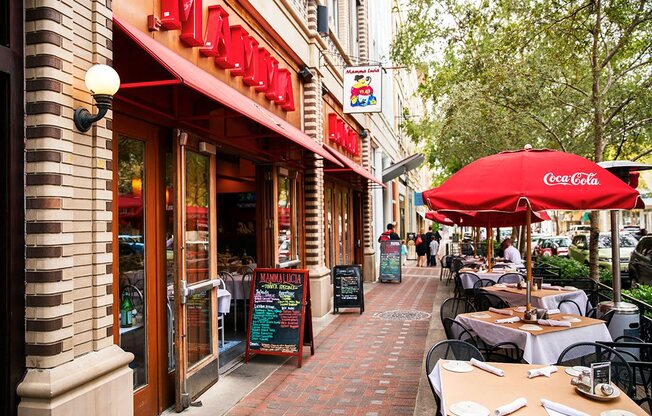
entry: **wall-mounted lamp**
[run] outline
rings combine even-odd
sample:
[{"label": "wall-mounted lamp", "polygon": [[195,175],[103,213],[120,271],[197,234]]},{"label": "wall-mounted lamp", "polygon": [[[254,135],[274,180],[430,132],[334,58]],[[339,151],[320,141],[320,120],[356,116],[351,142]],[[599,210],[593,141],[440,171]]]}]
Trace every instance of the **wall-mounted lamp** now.
[{"label": "wall-mounted lamp", "polygon": [[303,82],[308,82],[312,79],[314,75],[313,74],[309,68],[304,66],[298,73],[298,75]]},{"label": "wall-mounted lamp", "polygon": [[359,137],[362,139],[364,139],[368,137],[368,130],[366,129],[364,129],[359,132]]},{"label": "wall-mounted lamp", "polygon": [[79,131],[84,132],[89,130],[93,123],[102,119],[111,107],[113,95],[117,92],[120,86],[120,78],[116,71],[110,66],[98,64],[93,66],[86,72],[85,81],[86,86],[93,95],[97,109],[98,107],[98,113],[94,115],[84,108],[79,108],[74,111],[74,121],[75,125]]}]

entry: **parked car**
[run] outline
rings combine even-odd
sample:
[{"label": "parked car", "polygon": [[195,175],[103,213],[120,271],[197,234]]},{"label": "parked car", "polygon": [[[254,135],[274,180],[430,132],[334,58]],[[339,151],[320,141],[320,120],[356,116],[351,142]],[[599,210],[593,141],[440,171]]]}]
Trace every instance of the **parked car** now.
[{"label": "parked car", "polygon": [[539,234],[534,235],[533,233],[532,238],[532,246],[533,254],[534,256],[538,256],[540,255],[537,250],[538,250],[538,247],[547,239],[552,237],[550,236]]},{"label": "parked car", "polygon": [[568,257],[569,253],[569,248],[571,244],[571,238],[564,236],[556,236],[543,239],[543,240],[539,245],[536,250],[536,256],[563,256]]},{"label": "parked car", "polygon": [[632,283],[640,283],[650,285],[652,285],[652,236],[643,236],[638,242],[638,244],[632,252],[629,261],[629,272]]},{"label": "parked car", "polygon": [[567,233],[567,234],[572,237],[578,234],[586,234],[590,233],[591,230],[590,225],[572,225]]},{"label": "parked car", "polygon": [[[569,257],[584,264],[589,264],[589,235],[585,234],[579,234],[572,238],[572,243],[569,249]],[[611,233],[600,233],[598,243],[598,252],[599,266],[611,269]],[[628,269],[629,258],[637,243],[636,239],[628,234],[620,234],[620,268],[625,273]]]}]

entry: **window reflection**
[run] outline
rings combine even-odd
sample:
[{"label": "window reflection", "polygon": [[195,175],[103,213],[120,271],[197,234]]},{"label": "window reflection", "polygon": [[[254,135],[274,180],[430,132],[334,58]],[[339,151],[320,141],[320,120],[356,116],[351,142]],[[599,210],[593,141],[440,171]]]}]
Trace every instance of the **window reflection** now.
[{"label": "window reflection", "polygon": [[188,151],[186,158],[186,199],[185,203],[186,215],[186,239],[185,243],[186,251],[187,279],[189,285],[209,278],[209,201],[210,197],[209,180],[209,158],[198,153]]},{"label": "window reflection", "polygon": [[135,357],[130,366],[133,370],[133,387],[137,388],[147,384],[146,278],[145,269],[145,208],[144,197],[146,186],[144,174],[145,166],[145,145],[142,141],[120,136],[118,140],[118,260],[119,285],[120,345],[125,351],[133,353]]},{"label": "window reflection", "polygon": [[279,242],[279,262],[284,262],[289,261],[292,257],[292,232],[291,225],[290,182],[288,176],[279,176],[278,181],[278,204],[277,209],[279,234],[278,238]]}]

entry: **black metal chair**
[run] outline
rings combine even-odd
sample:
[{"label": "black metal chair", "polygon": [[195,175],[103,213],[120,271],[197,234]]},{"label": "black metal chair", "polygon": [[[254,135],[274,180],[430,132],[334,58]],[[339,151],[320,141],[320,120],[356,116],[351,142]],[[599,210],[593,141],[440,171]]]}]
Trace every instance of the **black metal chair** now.
[{"label": "black metal chair", "polygon": [[441,262],[440,277],[440,281],[442,281],[444,276],[448,277],[447,276],[450,271],[450,267],[448,264],[448,259],[451,257],[448,255],[446,255],[442,257]]},{"label": "black metal chair", "polygon": [[594,307],[587,311],[586,316],[591,318],[598,319],[605,321],[605,324],[608,328],[613,317],[615,313],[615,311],[614,310],[610,310],[601,316],[599,318],[597,315],[598,311],[598,307]]},{"label": "black metal chair", "polygon": [[473,345],[463,341],[455,340],[445,340],[439,342],[429,349],[426,358],[425,371],[434,397],[437,405],[437,415],[441,415],[441,401],[435,390],[433,382],[430,377],[437,362],[441,359],[446,359],[463,360],[467,361],[473,358],[484,362],[485,360],[481,352]]},{"label": "black metal chair", "polygon": [[[468,298],[472,298],[474,294],[473,288],[476,282],[480,280],[479,276],[472,272],[456,272],[455,287],[455,292],[459,296],[463,296]],[[469,288],[465,288],[462,282],[464,280],[470,284],[465,285]]]},{"label": "black metal chair", "polygon": [[475,312],[475,309],[471,303],[465,298],[461,298],[453,297],[445,300],[440,307],[440,318],[443,324],[444,318],[450,318],[454,319],[458,315],[462,313]]},{"label": "black metal chair", "polygon": [[618,337],[612,342],[608,342],[598,341],[599,344],[612,348],[622,354],[632,368],[632,391],[628,394],[632,399],[640,405],[644,403],[649,403],[652,398],[652,344],[644,342],[640,337],[622,335]]},{"label": "black metal chair", "polygon": [[474,307],[479,311],[487,311],[490,307],[498,309],[509,308],[510,304],[506,301],[495,295],[484,291],[479,291],[475,296]]},{"label": "black metal chair", "polygon": [[467,342],[473,345],[481,351],[488,361],[499,362],[518,363],[522,362],[523,352],[519,349],[517,345],[511,342],[504,342],[493,345],[487,343],[478,336],[472,330],[461,323],[450,318],[445,318],[443,324],[447,339],[455,339]]},{"label": "black metal chair", "polygon": [[485,287],[489,287],[494,285],[497,283],[496,282],[490,279],[481,278],[473,284],[473,289],[477,289]]},{"label": "black metal chair", "polygon": [[523,276],[518,273],[506,273],[499,277],[497,283],[517,283],[523,281]]},{"label": "black metal chair", "polygon": [[633,372],[631,367],[623,355],[614,349],[600,343],[590,342],[581,342],[568,346],[559,356],[556,364],[563,366],[584,366],[589,367],[593,363],[611,361],[611,380],[615,384],[626,394],[630,394],[632,390]]},{"label": "black metal chair", "polygon": [[564,299],[559,302],[557,308],[561,311],[559,312],[566,313],[576,314],[578,315],[583,316],[580,306],[574,301],[570,299]]},{"label": "black metal chair", "polygon": [[243,320],[244,324],[245,332],[246,333],[249,323],[248,315],[249,309],[250,296],[251,288],[251,284],[253,277],[253,269],[248,266],[244,266],[241,270],[243,275],[242,279],[243,301]]}]

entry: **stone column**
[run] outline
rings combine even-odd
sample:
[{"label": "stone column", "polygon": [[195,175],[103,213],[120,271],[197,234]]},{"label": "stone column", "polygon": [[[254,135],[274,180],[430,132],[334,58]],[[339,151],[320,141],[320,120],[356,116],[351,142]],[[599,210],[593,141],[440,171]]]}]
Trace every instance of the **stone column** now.
[{"label": "stone column", "polygon": [[95,63],[111,64],[111,11],[106,2],[87,0],[26,0],[26,48],[26,156],[25,177],[26,211],[26,375],[16,391],[21,397],[18,415],[69,415],[84,409],[92,409],[95,415],[129,415],[133,413],[132,372],[127,365],[134,357],[113,344],[112,208],[111,112],[87,133],[76,131],[72,118],[75,108],[82,106],[92,110],[92,99],[84,84],[85,71]]},{"label": "stone column", "polygon": [[[375,281],[376,277],[375,268],[375,249],[377,237],[375,239],[373,213],[373,187],[378,185],[375,182],[367,181],[367,186],[362,197],[362,212],[363,234],[363,273],[365,281]],[[361,161],[364,168],[371,172],[372,161],[371,160],[371,136],[369,132],[366,137],[362,139],[361,154]]]}]

